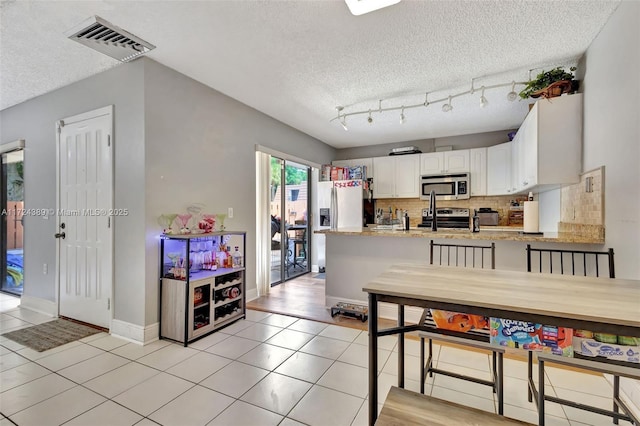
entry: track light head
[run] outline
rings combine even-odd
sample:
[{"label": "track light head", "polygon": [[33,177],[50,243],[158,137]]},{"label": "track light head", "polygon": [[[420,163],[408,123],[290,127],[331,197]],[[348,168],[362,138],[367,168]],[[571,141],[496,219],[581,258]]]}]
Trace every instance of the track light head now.
[{"label": "track light head", "polygon": [[400,118],[400,124],[404,124],[406,122],[406,118],[404,114],[404,106],[403,106],[401,111]]},{"label": "track light head", "polygon": [[442,106],[442,111],[445,112],[450,112],[453,108],[453,107],[451,103],[452,98],[450,95],[448,98],[448,103],[447,103]]},{"label": "track light head", "polygon": [[343,114],[341,119],[341,112],[343,111],[344,107],[342,106],[336,106],[335,109],[337,110],[338,114],[338,120],[342,126],[345,131],[348,131],[348,128],[346,124],[346,114]]},{"label": "track light head", "polygon": [[367,120],[369,124],[372,124],[373,120],[373,119],[371,115],[371,110],[369,110],[369,115]]},{"label": "track light head", "polygon": [[484,95],[484,93],[485,89],[483,85],[481,91],[482,89],[480,100],[480,107],[484,108],[485,107],[488,105],[488,101]]},{"label": "track light head", "polygon": [[346,122],[346,115],[343,115],[342,118],[342,120],[340,120],[340,123],[345,131],[348,131],[348,128]]},{"label": "track light head", "polygon": [[512,84],[511,93],[510,91],[507,95],[507,99],[512,102],[516,100],[518,96],[518,95],[515,91],[515,81],[513,81]]}]

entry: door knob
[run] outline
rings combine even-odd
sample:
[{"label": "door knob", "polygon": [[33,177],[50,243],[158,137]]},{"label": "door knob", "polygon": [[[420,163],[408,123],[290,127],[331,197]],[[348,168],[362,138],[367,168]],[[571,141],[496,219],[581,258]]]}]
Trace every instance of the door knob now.
[{"label": "door knob", "polygon": [[65,232],[61,232],[63,233],[57,233],[53,236],[56,238],[60,238],[65,239],[66,235]]}]

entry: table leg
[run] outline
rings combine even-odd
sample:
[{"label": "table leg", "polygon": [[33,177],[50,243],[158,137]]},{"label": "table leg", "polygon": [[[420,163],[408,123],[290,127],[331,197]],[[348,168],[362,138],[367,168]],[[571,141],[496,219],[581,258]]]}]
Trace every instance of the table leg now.
[{"label": "table leg", "polygon": [[[404,333],[398,333],[398,388],[404,388],[405,378],[405,368],[404,364],[405,360],[404,355],[405,342],[404,337]],[[398,305],[398,327],[404,327],[405,309],[404,311],[405,305]]]},{"label": "table leg", "polygon": [[539,372],[538,395],[538,409],[539,419],[538,426],[545,426],[545,406],[544,408],[545,400],[545,391],[544,362],[541,358],[538,361]]},{"label": "table leg", "polygon": [[378,316],[377,311],[377,296],[371,292],[369,295],[369,322],[368,320],[369,328],[369,422],[370,426],[374,426],[377,418],[378,392],[377,374],[378,364],[378,345],[377,339],[378,327],[377,320]]},{"label": "table leg", "polygon": [[[613,397],[614,395],[613,410],[616,413],[620,412],[619,411],[619,407],[617,403],[617,402],[619,398],[620,376],[614,375],[614,390]],[[619,423],[619,419],[615,417],[614,416],[613,423],[616,425],[620,424]]]}]

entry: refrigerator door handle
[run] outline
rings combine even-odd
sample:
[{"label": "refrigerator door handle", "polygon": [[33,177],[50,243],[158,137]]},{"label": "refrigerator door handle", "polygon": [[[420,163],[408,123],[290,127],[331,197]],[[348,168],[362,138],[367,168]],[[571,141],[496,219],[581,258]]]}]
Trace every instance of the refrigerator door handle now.
[{"label": "refrigerator door handle", "polygon": [[338,210],[337,189],[332,185],[331,191],[331,195],[330,200],[331,198],[330,211],[330,230],[337,230],[338,224]]}]

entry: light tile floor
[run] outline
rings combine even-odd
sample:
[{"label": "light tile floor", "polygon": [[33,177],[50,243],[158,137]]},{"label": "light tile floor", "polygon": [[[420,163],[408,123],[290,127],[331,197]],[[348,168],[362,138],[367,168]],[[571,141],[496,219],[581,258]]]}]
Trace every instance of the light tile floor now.
[{"label": "light tile floor", "polygon": [[[248,310],[247,318],[185,347],[168,341],[158,341],[143,347],[101,333],[40,354],[0,336],[0,425],[168,425],[279,425],[358,426],[367,424],[367,332],[279,315]],[[608,407],[612,388],[604,378],[561,369],[547,368],[547,392]],[[485,410],[496,412],[496,402],[490,388],[439,375],[427,380],[426,394]],[[507,416],[535,423],[538,419],[534,404],[526,400],[526,363],[517,360],[505,359],[505,412]],[[439,367],[489,378],[489,355],[434,344],[434,355]],[[17,299],[0,293],[0,331],[4,332],[44,322],[52,318],[19,308]],[[397,338],[384,336],[380,341],[379,402],[383,402],[390,387],[397,384]],[[611,425],[611,419],[595,414],[547,403],[547,424],[551,426]],[[419,343],[414,340],[405,340],[406,388],[419,391]]]}]

